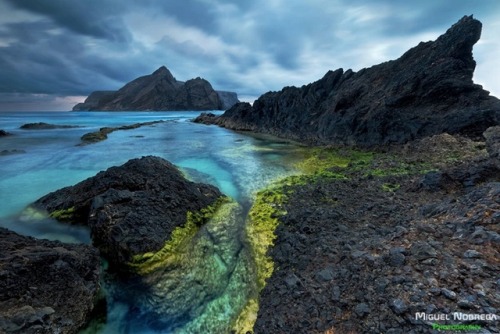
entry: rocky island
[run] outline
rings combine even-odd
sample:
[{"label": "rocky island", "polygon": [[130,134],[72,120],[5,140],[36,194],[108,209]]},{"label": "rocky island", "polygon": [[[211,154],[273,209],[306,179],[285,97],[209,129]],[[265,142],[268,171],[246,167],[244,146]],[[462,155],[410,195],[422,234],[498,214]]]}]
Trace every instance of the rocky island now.
[{"label": "rocky island", "polygon": [[128,83],[117,91],[98,91],[91,93],[85,101],[74,106],[72,111],[143,111],[147,110],[158,111],[201,110],[226,110],[239,101],[235,92],[215,91],[207,80],[198,77],[184,82],[178,81],[164,65],[150,75],[140,77]]}]

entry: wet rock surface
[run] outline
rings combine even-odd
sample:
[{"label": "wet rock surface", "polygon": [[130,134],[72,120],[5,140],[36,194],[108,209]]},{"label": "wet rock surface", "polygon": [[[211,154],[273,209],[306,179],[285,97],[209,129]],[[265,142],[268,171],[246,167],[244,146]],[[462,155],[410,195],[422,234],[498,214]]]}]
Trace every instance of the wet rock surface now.
[{"label": "wet rock surface", "polygon": [[[406,162],[426,160],[441,168],[423,174],[375,176],[356,171],[352,165],[346,180],[322,178],[313,183],[285,188],[291,193],[284,207],[285,215],[280,218],[275,245],[269,253],[275,262],[275,270],[261,294],[260,307],[254,333],[436,333],[430,322],[414,318],[417,312],[451,315],[456,312],[470,314],[499,314],[500,302],[498,275],[500,269],[500,171],[493,162],[493,155],[484,154],[484,144],[473,143],[462,138],[441,135],[410,144],[412,154],[401,155],[402,147],[396,150],[399,158],[404,157]],[[477,321],[467,322],[454,320],[445,323],[473,323],[481,326],[485,332],[496,333],[500,330],[498,321]],[[452,159],[459,152],[472,155],[475,147],[476,157],[468,159]],[[381,168],[383,164],[393,164],[391,160],[375,161],[371,167]],[[463,147],[450,155],[449,146]],[[428,142],[437,144],[429,149]],[[386,187],[395,183],[400,187]],[[438,173],[440,177],[428,176]]]},{"label": "wet rock surface", "polygon": [[35,202],[34,206],[48,211],[51,216],[61,221],[87,225],[91,228],[92,240],[106,258],[110,260],[111,264],[122,265],[130,261],[134,255],[157,251],[162,248],[174,229],[185,224],[188,212],[196,212],[215,203],[222,195],[218,189],[212,186],[188,181],[175,166],[163,159],[151,156],[131,160],[119,167],[113,167],[73,186],[67,187],[46,195]]},{"label": "wet rock surface", "polygon": [[99,289],[99,270],[100,260],[97,249],[86,245],[64,244],[60,242],[42,240],[21,236],[4,228],[0,228],[0,294],[0,332],[5,333],[76,333],[86,322],[94,306],[94,301]]},{"label": "wet rock surface", "polygon": [[10,136],[9,135],[11,134],[9,133],[4,130],[1,130],[0,128],[0,137]]},{"label": "wet rock surface", "polygon": [[500,123],[500,101],[471,81],[476,64],[472,55],[473,45],[480,39],[481,23],[471,17],[464,17],[435,41],[421,43],[397,59],[355,72],[341,69],[330,71],[320,80],[301,87],[286,87],[278,92],[269,92],[263,95],[251,105],[247,103],[238,103],[219,117],[202,116],[195,121],[205,123],[216,124],[233,129],[266,133],[314,144],[343,144],[370,147],[394,143],[404,143],[416,139],[446,132],[452,134],[458,133],[477,139],[487,128]]}]

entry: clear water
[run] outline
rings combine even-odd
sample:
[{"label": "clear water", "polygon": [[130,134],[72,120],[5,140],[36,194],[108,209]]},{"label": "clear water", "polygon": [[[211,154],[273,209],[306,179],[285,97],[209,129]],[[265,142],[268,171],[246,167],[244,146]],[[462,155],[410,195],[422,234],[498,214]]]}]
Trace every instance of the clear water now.
[{"label": "clear water", "polygon": [[[43,195],[62,187],[72,185],[112,166],[121,165],[130,159],[148,155],[155,155],[168,160],[182,168],[188,177],[198,182],[212,183],[223,192],[246,206],[251,202],[252,193],[277,178],[295,172],[291,166],[298,157],[298,147],[278,139],[252,136],[234,132],[218,127],[192,123],[188,120],[197,116],[199,112],[104,112],[100,113],[80,112],[5,112],[0,114],[0,128],[14,135],[0,138],[0,152],[17,150],[25,153],[0,154],[0,225],[25,235],[69,242],[91,242],[87,228],[58,223],[37,213],[22,211],[31,203]],[[241,264],[249,259],[233,259],[237,275],[227,278],[226,288],[217,288],[221,294],[206,302],[198,320],[190,319],[177,327],[178,332],[196,332],[195,328],[215,328],[207,326],[207,318],[212,317],[214,323],[227,321],[235,313],[230,308],[241,307],[243,300],[235,307],[234,300],[248,297],[249,289],[240,288],[252,273]],[[123,293],[117,292],[124,284],[109,278],[104,286],[109,291],[107,305],[108,310],[107,319],[93,332],[112,333],[145,333],[164,332],[141,322],[141,317],[130,316],[134,302],[115,297]],[[130,130],[116,131],[109,135],[107,140],[91,145],[79,146],[81,136],[105,126],[118,126],[164,119],[166,122]],[[20,130],[21,125],[34,122],[79,126],[75,128],[44,130]],[[226,233],[237,233],[242,228],[239,222],[225,228]],[[148,299],[132,288],[127,287],[134,300]],[[158,275],[152,285],[162,285],[166,275]],[[149,313],[149,309],[139,307],[139,314]],[[247,294],[235,296],[234,292],[242,290]],[[195,270],[196,263],[186,270]],[[169,319],[160,319],[163,324]]]}]

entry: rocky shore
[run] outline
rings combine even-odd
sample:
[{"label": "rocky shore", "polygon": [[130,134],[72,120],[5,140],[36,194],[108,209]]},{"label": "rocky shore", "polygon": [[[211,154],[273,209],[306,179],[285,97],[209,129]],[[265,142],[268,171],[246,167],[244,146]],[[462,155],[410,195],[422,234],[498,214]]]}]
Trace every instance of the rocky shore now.
[{"label": "rocky shore", "polygon": [[[316,83],[264,94],[253,104],[237,104],[222,115],[204,114],[195,121],[234,129],[268,133],[318,146],[305,149],[304,158],[296,167],[303,173],[283,179],[257,193],[244,221],[245,210],[212,186],[188,181],[174,165],[158,157],[143,157],[109,169],[75,185],[55,191],[37,200],[30,209],[45,212],[58,221],[89,226],[94,246],[70,245],[20,236],[0,228],[0,331],[19,333],[74,333],[87,321],[99,288],[99,252],[110,264],[108,275],[117,282],[109,297],[127,307],[128,332],[145,325],[159,331],[266,333],[382,333],[395,334],[438,333],[437,325],[473,325],[482,333],[500,333],[500,101],[471,81],[475,65],[471,49],[480,37],[481,22],[466,16],[435,41],[420,44],[396,60],[359,71],[330,71]],[[136,101],[145,109],[166,101],[153,98],[137,84],[152,81],[164,88],[177,89],[180,85],[165,67],[148,76],[140,78],[120,90],[88,97],[92,108],[137,108]],[[81,138],[91,143],[105,138],[110,132],[129,128],[104,128]],[[120,93],[142,91],[138,100]],[[206,87],[200,78],[186,86]],[[214,103],[220,105],[212,91],[203,90]]]},{"label": "rocky shore", "polygon": [[481,327],[484,333],[496,333],[500,329],[498,321],[432,321],[415,318],[417,313],[448,315],[452,320],[454,313],[499,315],[500,302],[498,274],[500,270],[500,170],[497,165],[499,127],[491,129],[487,146],[491,154],[487,156],[484,142],[473,142],[465,138],[443,135],[427,138],[363,160],[356,160],[350,152],[343,155],[352,159],[348,166],[327,168],[311,182],[283,187],[281,191],[287,198],[280,209],[286,214],[280,215],[274,245],[268,253],[274,261],[274,272],[261,293],[259,314],[254,329],[258,333],[436,333],[431,324],[474,324]]},{"label": "rocky shore", "polygon": [[97,250],[91,246],[64,244],[60,242],[41,240],[22,236],[0,227],[0,306],[0,333],[35,333],[39,334],[60,333],[75,333],[87,322],[94,307],[94,302],[100,288],[99,277],[100,258]]}]

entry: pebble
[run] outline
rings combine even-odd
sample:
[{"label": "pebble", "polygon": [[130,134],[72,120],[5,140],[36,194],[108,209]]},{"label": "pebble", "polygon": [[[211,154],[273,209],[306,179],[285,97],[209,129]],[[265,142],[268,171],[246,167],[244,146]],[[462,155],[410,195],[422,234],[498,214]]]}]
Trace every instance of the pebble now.
[{"label": "pebble", "polygon": [[442,290],[441,288],[441,293],[447,298],[451,300],[456,300],[457,298],[457,294],[454,292],[450,290],[443,288]]},{"label": "pebble", "polygon": [[320,282],[327,282],[332,280],[334,276],[334,272],[333,268],[326,268],[316,273],[316,279]]},{"label": "pebble", "polygon": [[464,258],[480,258],[482,254],[475,250],[467,250],[463,255]]},{"label": "pebble", "polygon": [[404,313],[408,310],[408,307],[404,301],[400,299],[395,299],[391,301],[390,306],[394,313],[400,315]]},{"label": "pebble", "polygon": [[362,318],[369,314],[370,312],[370,307],[365,303],[361,303],[356,305],[354,310],[357,315]]}]

